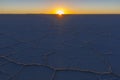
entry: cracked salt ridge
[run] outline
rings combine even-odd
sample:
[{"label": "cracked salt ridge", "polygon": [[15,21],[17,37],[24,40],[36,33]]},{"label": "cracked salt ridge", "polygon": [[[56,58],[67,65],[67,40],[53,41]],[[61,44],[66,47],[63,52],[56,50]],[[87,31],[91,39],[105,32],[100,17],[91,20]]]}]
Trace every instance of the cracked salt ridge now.
[{"label": "cracked salt ridge", "polygon": [[[111,75],[115,77],[114,79],[117,79],[115,78],[120,76],[118,74],[117,76],[114,72],[113,74],[113,70],[112,67],[110,63],[109,64],[108,68],[110,70],[107,72],[99,72],[92,70],[88,70],[84,69],[86,70],[83,69],[67,67],[68,68],[62,67],[64,68],[55,68],[51,66],[46,65],[50,62],[45,61],[46,59],[47,61],[48,56],[52,56],[57,54],[58,53],[54,54],[52,52],[52,54],[48,52],[49,53],[44,53],[47,54],[43,56],[43,57],[47,58],[43,60],[46,62],[46,64],[44,65],[36,63],[29,63],[31,64],[22,63],[13,59],[12,59],[9,57],[13,55],[6,56],[8,55],[3,55],[0,57],[4,59],[9,62],[10,62],[10,65],[12,63],[19,66],[21,65],[23,67],[19,69],[21,70],[17,70],[19,71],[15,73],[17,74],[15,74],[11,76],[10,76],[9,80],[14,79],[17,77],[21,76],[20,78],[22,78],[24,80],[25,78],[26,77],[21,77],[24,75],[22,75],[24,72],[24,68],[34,66],[40,66],[38,67],[42,66],[47,68],[44,69],[49,68],[51,70],[53,70],[53,73],[49,73],[53,75],[50,76],[52,77],[47,80],[52,79],[50,80],[58,79],[56,80],[60,79],[61,79],[61,78],[66,80],[66,78],[68,78],[67,75],[65,75],[67,76],[61,75],[65,77],[62,78],[60,73],[59,75],[56,75],[60,72],[63,72],[62,74],[66,73],[65,72],[69,72],[66,74],[70,74],[69,75],[71,74],[74,75],[72,74],[75,70],[75,73],[78,72],[82,72],[82,73],[77,75],[79,75],[83,74],[84,71],[86,73],[94,74],[96,76],[97,75],[101,75],[102,77],[102,75],[106,76],[107,75]],[[88,78],[80,76],[84,79],[89,79],[90,77],[95,79],[96,79],[98,78],[93,77],[91,77],[92,75]],[[76,76],[77,74],[76,74],[70,78],[69,79],[70,79],[74,78],[75,79],[74,77]],[[6,74],[7,70],[6,73],[4,70],[2,71],[1,72]],[[28,74],[30,75],[34,74],[32,73]],[[56,53],[56,50],[55,49],[52,50],[54,51],[55,50]],[[107,64],[108,64],[108,63],[104,62],[106,63],[103,65]],[[27,74],[26,68],[25,71]],[[98,79],[102,79],[103,78],[99,78]],[[37,70],[34,68],[33,68],[33,69]],[[43,78],[40,76],[39,76],[39,77]],[[27,78],[28,80],[29,78],[30,77]],[[11,46],[7,47],[8,48]],[[72,71],[70,72],[67,71]],[[29,70],[28,68],[27,70]],[[87,74],[86,75],[87,77]]]},{"label": "cracked salt ridge", "polygon": [[[9,69],[8,68],[9,65],[11,67],[12,66],[12,67],[14,66],[16,69],[16,66],[20,66],[19,67],[21,66],[22,68],[18,70],[16,74],[15,75],[15,72],[13,76],[11,73],[12,72],[14,71],[10,71],[10,72],[9,75],[11,74],[12,76],[12,78],[10,75],[10,78],[8,80],[12,79],[17,80],[15,79],[20,80],[27,80],[31,79],[30,75],[32,75],[35,70],[36,76],[37,74],[38,75],[37,78],[35,78],[37,77],[33,75],[32,78],[33,79],[44,79],[46,80],[46,76],[47,78],[48,76],[49,75],[49,76],[48,80],[51,80],[50,78],[49,71],[50,70],[51,73],[53,73],[53,77],[51,74],[52,78],[52,80],[53,80],[54,80],[54,78],[58,77],[58,79],[64,78],[65,76],[65,75],[63,75],[65,73],[61,74],[60,73],[63,72],[66,72],[67,70],[68,74],[74,74],[72,73],[68,73],[70,72],[74,72],[75,74],[73,75],[78,77],[85,74],[88,75],[86,74],[92,75],[94,80],[96,79],[94,79],[95,77],[93,76],[100,75],[113,75],[116,79],[116,77],[120,77],[120,76],[115,74],[111,72],[98,72],[86,70],[75,69],[73,68],[74,69],[70,68],[71,69],[67,68],[59,68],[59,69],[51,67],[51,66],[44,65],[38,64],[25,64],[14,61],[4,56],[1,56],[0,58],[2,58],[10,62],[9,63],[9,64],[7,64],[8,66],[7,66],[3,67],[2,71],[3,70],[7,71],[6,73],[8,73],[9,71],[8,71]],[[76,74],[75,72],[77,72],[77,73],[80,72],[79,74],[75,75]],[[84,78],[89,79],[89,77],[91,77],[90,75],[88,78],[84,77]],[[47,72],[44,74],[46,75],[42,75],[44,72]],[[44,71],[43,67],[44,69],[45,67],[45,70],[46,71]],[[56,74],[57,76],[55,76],[55,72]],[[63,77],[59,77],[62,75]],[[42,76],[39,75],[40,73]],[[12,65],[10,65],[10,64],[14,64]],[[6,67],[6,69],[4,69],[4,68]],[[30,70],[34,69],[33,70],[33,71]],[[50,69],[48,70],[46,70],[46,69]],[[71,77],[66,77],[68,78],[69,78]],[[41,72],[42,69],[42,74]],[[5,70],[7,69],[8,69],[8,70]],[[46,74],[48,74],[47,76]],[[60,75],[59,75],[57,74],[60,74]],[[27,76],[29,77],[26,77]]]},{"label": "cracked salt ridge", "polygon": [[[75,71],[73,70],[78,71],[80,70],[78,69],[72,69],[62,68],[64,69],[60,68],[62,69],[56,69],[54,70],[60,71],[64,71],[69,70],[67,71],[71,70]],[[94,70],[93,73],[99,74],[99,73],[100,72],[94,72]],[[86,73],[87,71],[88,70],[83,70],[83,73],[85,71]],[[29,65],[25,64],[23,64],[27,66]],[[16,62],[16,64],[20,64],[18,63]],[[92,72],[93,71],[90,71],[87,72]],[[101,73],[100,74],[104,74],[105,73]],[[5,57],[4,57],[4,58],[8,59]],[[12,61],[11,59],[10,61]],[[82,71],[81,69],[80,71]],[[107,74],[106,72],[105,74]],[[48,55],[49,55],[49,54],[48,53]],[[3,57],[3,56],[2,55],[2,57]],[[36,65],[37,65],[37,64],[36,63]],[[31,64],[31,66],[32,66],[32,65]]]}]

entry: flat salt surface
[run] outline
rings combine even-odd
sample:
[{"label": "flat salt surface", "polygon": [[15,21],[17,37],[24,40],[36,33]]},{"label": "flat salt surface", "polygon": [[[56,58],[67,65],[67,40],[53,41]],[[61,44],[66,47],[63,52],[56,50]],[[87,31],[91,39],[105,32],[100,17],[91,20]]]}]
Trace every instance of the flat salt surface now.
[{"label": "flat salt surface", "polygon": [[65,15],[61,16],[53,15],[0,15],[0,80],[120,80],[120,62],[119,64],[120,58],[120,15]]}]

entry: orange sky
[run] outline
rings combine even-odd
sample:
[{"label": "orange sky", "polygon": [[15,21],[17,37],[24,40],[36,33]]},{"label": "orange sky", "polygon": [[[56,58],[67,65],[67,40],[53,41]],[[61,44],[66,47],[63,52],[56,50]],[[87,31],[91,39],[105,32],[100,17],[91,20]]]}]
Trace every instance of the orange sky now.
[{"label": "orange sky", "polygon": [[0,2],[0,14],[55,14],[57,11],[58,10],[62,9],[63,10],[65,14],[120,14],[120,0],[119,1],[117,0],[68,0],[70,1],[66,0],[59,0],[61,1],[53,0],[3,0],[1,1]]}]

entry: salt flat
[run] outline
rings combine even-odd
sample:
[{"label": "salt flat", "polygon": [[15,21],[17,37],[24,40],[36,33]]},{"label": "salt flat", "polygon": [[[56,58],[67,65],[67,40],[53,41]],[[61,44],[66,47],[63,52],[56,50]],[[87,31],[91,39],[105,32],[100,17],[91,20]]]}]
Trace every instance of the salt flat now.
[{"label": "salt flat", "polygon": [[25,14],[27,15],[0,15],[0,80],[120,80],[120,48],[120,15],[65,15],[61,16],[53,15],[29,15]]}]

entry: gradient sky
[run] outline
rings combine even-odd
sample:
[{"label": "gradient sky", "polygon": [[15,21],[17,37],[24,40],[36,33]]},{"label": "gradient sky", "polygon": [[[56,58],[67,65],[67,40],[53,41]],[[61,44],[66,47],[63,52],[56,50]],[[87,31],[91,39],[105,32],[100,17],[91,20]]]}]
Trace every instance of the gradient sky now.
[{"label": "gradient sky", "polygon": [[53,13],[52,14],[56,13],[56,10],[61,9],[63,9],[64,10],[66,14],[120,14],[120,0],[0,0],[0,13],[3,14],[3,13],[7,14],[12,13],[17,13],[19,14],[24,13],[22,14],[31,13],[35,13],[40,14],[38,13],[45,14],[49,14]]}]

